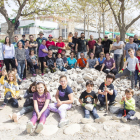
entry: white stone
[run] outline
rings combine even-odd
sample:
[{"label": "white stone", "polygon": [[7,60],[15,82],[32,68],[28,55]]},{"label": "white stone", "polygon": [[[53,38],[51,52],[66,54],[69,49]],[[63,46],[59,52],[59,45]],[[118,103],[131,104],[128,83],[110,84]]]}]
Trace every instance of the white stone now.
[{"label": "white stone", "polygon": [[117,114],[119,112],[120,108],[120,107],[111,106],[109,107],[110,113],[115,114]]},{"label": "white stone", "polygon": [[93,80],[92,74],[88,73],[87,73],[83,75],[83,79],[88,80]]},{"label": "white stone", "polygon": [[84,132],[88,132],[93,133],[97,131],[98,130],[94,127],[88,124],[86,124],[85,126],[84,124],[83,130]]},{"label": "white stone", "polygon": [[122,132],[130,131],[131,128],[130,125],[123,125],[119,127],[118,126],[117,131]]},{"label": "white stone", "polygon": [[90,104],[86,104],[85,107],[87,110],[92,111],[94,107],[94,105]]},{"label": "white stone", "polygon": [[72,124],[65,129],[64,130],[64,134],[69,135],[73,135],[78,132],[80,132],[80,125],[78,124]]}]

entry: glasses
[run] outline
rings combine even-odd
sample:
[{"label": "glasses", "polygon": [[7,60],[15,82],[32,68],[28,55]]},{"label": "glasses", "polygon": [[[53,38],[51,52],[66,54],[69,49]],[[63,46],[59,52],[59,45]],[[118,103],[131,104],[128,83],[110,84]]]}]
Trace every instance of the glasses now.
[{"label": "glasses", "polygon": [[109,37],[105,37],[103,38],[107,38]]},{"label": "glasses", "polygon": [[89,55],[93,55],[95,54],[91,54]]},{"label": "glasses", "polygon": [[100,55],[105,55],[103,54],[102,54]]},{"label": "glasses", "polygon": [[65,83],[67,81],[60,81],[61,83]]},{"label": "glasses", "polygon": [[52,37],[47,37],[50,38],[54,38]]}]

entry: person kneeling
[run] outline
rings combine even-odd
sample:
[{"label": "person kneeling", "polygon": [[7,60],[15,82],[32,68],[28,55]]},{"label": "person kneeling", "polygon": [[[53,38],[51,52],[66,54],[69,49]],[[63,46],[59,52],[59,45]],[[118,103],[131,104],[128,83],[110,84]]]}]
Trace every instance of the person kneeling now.
[{"label": "person kneeling", "polygon": [[[79,101],[82,106],[84,113],[84,118],[82,119],[81,120],[82,123],[86,123],[90,122],[89,116],[90,118],[90,113],[91,111],[95,120],[95,122],[104,122],[105,120],[105,118],[99,118],[98,113],[97,115],[96,105],[98,100],[96,95],[94,91],[93,90],[92,92],[93,88],[94,85],[92,81],[87,81],[86,84],[86,90],[83,92],[82,93],[79,99]],[[94,101],[95,98],[95,103]],[[82,100],[83,98],[83,102]]]}]

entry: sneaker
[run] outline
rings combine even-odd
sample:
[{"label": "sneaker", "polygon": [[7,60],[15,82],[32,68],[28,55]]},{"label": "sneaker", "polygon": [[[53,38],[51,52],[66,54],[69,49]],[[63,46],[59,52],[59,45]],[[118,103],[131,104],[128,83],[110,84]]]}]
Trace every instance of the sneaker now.
[{"label": "sneaker", "polygon": [[99,110],[101,111],[105,110],[105,107],[103,106],[101,106]]},{"label": "sneaker", "polygon": [[81,121],[83,124],[91,123],[91,120],[88,118],[82,118]]},{"label": "sneaker", "polygon": [[0,110],[3,110],[6,105],[4,102],[0,107]]},{"label": "sneaker", "polygon": [[13,117],[14,122],[18,122],[18,121],[20,117],[20,116],[15,113],[14,112]]},{"label": "sneaker", "polygon": [[35,131],[36,133],[40,133],[43,129],[43,123],[39,123],[36,130]]},{"label": "sneaker", "polygon": [[33,124],[32,122],[29,122],[26,127],[27,131],[27,133],[31,133],[32,132]]},{"label": "sneaker", "polygon": [[134,116],[132,116],[131,115],[130,120],[138,120],[138,118]]},{"label": "sneaker", "polygon": [[112,119],[115,120],[120,120],[122,118],[117,116],[112,116]]},{"label": "sneaker", "polygon": [[98,123],[102,123],[106,121],[106,118],[104,117],[99,118],[95,119],[95,122]]},{"label": "sneaker", "polygon": [[36,76],[36,74],[33,74],[33,76]]},{"label": "sneaker", "polygon": [[127,118],[126,117],[122,117],[121,119],[125,124],[127,122]]},{"label": "sneaker", "polygon": [[60,128],[64,126],[65,125],[69,124],[69,120],[61,119],[61,120],[58,126]]},{"label": "sneaker", "polygon": [[42,73],[42,77],[44,74],[45,73]]},{"label": "sneaker", "polygon": [[116,103],[116,101],[112,101],[114,102],[109,102],[109,106],[117,104]]},{"label": "sneaker", "polygon": [[23,81],[27,79],[25,78],[23,78]]},{"label": "sneaker", "polygon": [[11,114],[9,114],[9,117],[12,121],[13,119],[13,115]]}]

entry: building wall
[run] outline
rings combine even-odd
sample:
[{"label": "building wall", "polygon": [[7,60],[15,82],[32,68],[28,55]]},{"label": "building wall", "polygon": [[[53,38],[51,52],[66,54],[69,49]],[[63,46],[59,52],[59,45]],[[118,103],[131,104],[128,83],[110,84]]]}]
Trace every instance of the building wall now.
[{"label": "building wall", "polygon": [[5,22],[6,23],[2,23],[1,26],[1,31],[2,33],[7,34],[8,26],[9,25]]}]

